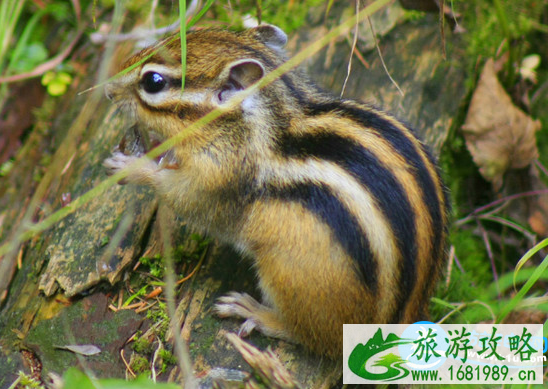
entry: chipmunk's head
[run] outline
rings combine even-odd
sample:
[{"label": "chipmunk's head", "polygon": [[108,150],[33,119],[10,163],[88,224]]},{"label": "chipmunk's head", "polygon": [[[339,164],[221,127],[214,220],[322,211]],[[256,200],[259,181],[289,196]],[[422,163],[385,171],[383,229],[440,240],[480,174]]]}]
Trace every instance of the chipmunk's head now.
[{"label": "chipmunk's head", "polygon": [[[191,123],[218,107],[224,107],[231,98],[257,81],[285,61],[283,47],[287,40],[285,33],[277,27],[269,25],[262,25],[240,32],[234,32],[219,30],[204,30],[190,31],[187,35],[186,69],[184,91],[181,91],[181,46],[178,34],[173,35],[134,55],[123,64],[123,69],[131,69],[106,86],[106,95],[115,102],[125,107],[141,128],[158,134],[163,138],[173,136]],[[256,100],[251,96],[238,107],[238,113],[245,116],[246,110],[256,109]]]}]

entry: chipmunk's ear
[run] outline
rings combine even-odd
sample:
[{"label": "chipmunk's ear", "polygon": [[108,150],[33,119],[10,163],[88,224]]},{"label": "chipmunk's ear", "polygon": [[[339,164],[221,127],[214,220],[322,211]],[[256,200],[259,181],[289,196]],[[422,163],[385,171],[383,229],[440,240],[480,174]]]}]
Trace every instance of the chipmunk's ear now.
[{"label": "chipmunk's ear", "polygon": [[252,59],[245,59],[236,61],[229,64],[221,76],[224,80],[224,81],[218,96],[221,102],[225,101],[237,92],[245,89],[262,78],[265,73],[264,67],[259,61]]},{"label": "chipmunk's ear", "polygon": [[287,42],[287,36],[283,30],[276,26],[268,24],[263,24],[256,27],[250,29],[249,31],[255,38],[263,43],[267,46],[274,50],[279,52],[283,52],[283,48]]}]

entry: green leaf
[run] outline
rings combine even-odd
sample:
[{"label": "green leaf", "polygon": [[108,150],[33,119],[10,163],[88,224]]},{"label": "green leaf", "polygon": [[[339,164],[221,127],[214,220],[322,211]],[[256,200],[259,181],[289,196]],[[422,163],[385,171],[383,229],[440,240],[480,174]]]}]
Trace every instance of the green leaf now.
[{"label": "green leaf", "polygon": [[189,21],[187,25],[187,29],[191,28],[195,23],[199,21],[199,20],[207,11],[211,6],[213,4],[214,0],[207,0],[206,4],[205,4],[199,12]]},{"label": "green leaf", "polygon": [[[497,324],[502,322],[507,315],[522,301],[526,294],[548,268],[548,256],[546,256],[539,266],[538,265],[533,273],[522,288],[518,292],[509,302],[505,304],[500,313],[496,321]],[[536,246],[542,245],[544,241]],[[531,249],[530,251],[535,250]]]},{"label": "green leaf", "polygon": [[522,267],[526,264],[529,259],[536,254],[541,250],[548,246],[548,238],[540,242],[532,248],[525,253],[523,256],[518,262],[514,273],[514,284],[515,286],[515,281],[518,273]]},{"label": "green leaf", "polygon": [[179,385],[171,383],[155,383],[143,375],[138,377],[132,381],[128,381],[121,379],[101,379],[94,382],[87,375],[75,368],[69,368],[63,376],[64,384],[63,389],[70,389],[74,388],[83,389],[95,389],[99,388],[104,389],[180,389]]},{"label": "green leaf", "polygon": [[61,82],[68,85],[69,84],[72,82],[72,76],[69,74],[65,72],[59,72],[57,75],[57,81]]},{"label": "green leaf", "polygon": [[52,71],[48,71],[42,76],[41,83],[44,86],[46,86],[52,82],[55,78],[55,73]]},{"label": "green leaf", "polygon": [[67,90],[67,86],[72,82],[72,76],[65,72],[54,73],[53,71],[48,71],[42,78],[42,85],[47,86],[47,90],[50,95],[55,96],[60,96],[64,94]]},{"label": "green leaf", "polygon": [[96,389],[96,387],[89,377],[82,372],[75,368],[70,368],[63,374],[63,379],[64,383],[63,388],[68,389],[68,388],[91,389]]},{"label": "green leaf", "polygon": [[49,83],[48,82],[47,88],[48,94],[55,97],[63,95],[66,92],[67,88],[67,84],[66,84],[55,79],[55,80]]},{"label": "green leaf", "polygon": [[22,48],[20,56],[14,64],[13,62],[12,72],[17,73],[22,73],[27,72],[33,69],[38,65],[46,60],[48,56],[48,52],[43,43],[39,42],[34,42],[29,45]]},{"label": "green leaf", "polygon": [[61,22],[65,22],[72,16],[71,9],[68,4],[68,2],[61,2],[57,1],[49,5],[48,9],[51,14],[57,21]]},{"label": "green leaf", "polygon": [[0,165],[0,177],[4,177],[5,176],[9,173],[13,166],[13,159],[10,159]]},{"label": "green leaf", "polygon": [[329,0],[328,4],[326,8],[325,14],[324,18],[325,17],[326,19],[334,2],[334,0]]}]

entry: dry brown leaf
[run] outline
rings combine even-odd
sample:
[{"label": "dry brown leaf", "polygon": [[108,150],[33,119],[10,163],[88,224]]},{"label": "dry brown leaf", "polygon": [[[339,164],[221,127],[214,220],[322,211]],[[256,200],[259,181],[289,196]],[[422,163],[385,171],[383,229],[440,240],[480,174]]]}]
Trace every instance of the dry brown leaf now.
[{"label": "dry brown leaf", "polygon": [[492,183],[497,191],[502,187],[504,173],[509,169],[517,169],[527,167],[534,160],[538,158],[538,152],[536,144],[535,132],[539,130],[541,126],[540,121],[532,119],[512,103],[511,99],[497,79],[493,61],[491,58],[485,65],[471,102],[463,129],[467,147],[484,178]]}]

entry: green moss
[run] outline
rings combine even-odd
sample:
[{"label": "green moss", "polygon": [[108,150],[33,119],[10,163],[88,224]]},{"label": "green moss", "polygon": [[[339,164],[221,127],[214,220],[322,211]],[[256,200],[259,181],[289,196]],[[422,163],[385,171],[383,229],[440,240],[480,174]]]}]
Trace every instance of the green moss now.
[{"label": "green moss", "polygon": [[27,375],[23,372],[19,372],[18,383],[17,388],[22,389],[45,389],[45,387],[37,380]]},{"label": "green moss", "polygon": [[155,333],[162,341],[165,341],[165,335],[169,327],[169,316],[167,311],[167,307],[165,303],[160,302],[158,305],[152,308],[147,311],[147,318],[157,325]]},{"label": "green moss", "polygon": [[252,17],[258,20],[258,15],[260,14],[261,21],[278,26],[287,33],[289,33],[301,27],[307,22],[307,18],[310,8],[323,4],[326,4],[325,0],[308,0],[304,2],[267,0],[260,2],[260,7],[256,7],[258,2],[254,0],[246,0],[238,2],[238,7],[228,7],[222,2],[216,2],[213,7],[214,19],[218,21],[226,22],[234,28],[244,29],[243,20],[247,17]]},{"label": "green moss", "polygon": [[130,365],[132,370],[136,373],[139,374],[143,374],[148,375],[150,372],[150,368],[148,359],[142,356],[136,355],[133,359]]},{"label": "green moss", "polygon": [[[173,250],[173,256],[175,265],[186,264],[195,265],[202,257],[210,244],[210,240],[198,234],[191,234],[184,243],[177,246]],[[163,279],[165,272],[165,263],[164,259],[159,253],[151,257],[142,257],[139,259],[140,263],[148,268],[149,274],[157,279]]]},{"label": "green moss", "polygon": [[103,247],[107,245],[109,243],[110,239],[108,236],[104,236],[101,238],[100,245],[102,247]]},{"label": "green moss", "polygon": [[[216,338],[220,325],[219,321],[215,319],[213,315],[205,315],[200,322],[200,326],[195,328],[195,331],[201,335],[197,337],[199,340],[199,344],[194,344],[193,352],[198,355],[205,355],[212,346]],[[209,334],[209,336],[205,336],[205,334]]]},{"label": "green moss", "polygon": [[[457,257],[465,270],[470,281],[477,286],[481,285],[485,286],[494,280],[490,264],[483,241],[480,237],[474,234],[469,230],[460,229],[453,232],[451,236],[451,241],[454,246]],[[454,271],[457,275],[461,271],[455,268]],[[476,295],[476,292],[472,292],[469,297]]]},{"label": "green moss", "polygon": [[408,21],[416,21],[424,19],[426,15],[426,13],[421,11],[411,10],[404,9],[404,19]]},{"label": "green moss", "polygon": [[524,0],[517,2],[513,0],[496,0],[490,1],[475,0],[464,3],[460,2],[456,4],[458,12],[460,7],[465,9],[463,24],[468,31],[465,35],[469,74],[475,74],[478,59],[482,59],[491,57],[496,58],[505,53],[509,55],[502,77],[503,84],[507,87],[512,88],[516,80],[516,69],[526,52],[528,40],[524,38],[533,31],[534,25],[539,22],[543,12],[544,4],[535,0]]},{"label": "green moss", "polygon": [[[149,369],[150,361],[158,344],[154,340],[159,338],[165,344],[165,335],[168,329],[169,324],[165,304],[161,304],[159,308],[147,310],[147,317],[154,322],[154,336],[148,337],[144,337],[140,332],[133,342],[132,347],[136,354],[135,353],[134,361],[143,369]],[[163,349],[159,351],[159,355],[161,362],[161,373],[165,372],[170,365],[176,364],[176,358],[169,350]],[[141,373],[145,372],[145,370],[135,370],[136,372]]]},{"label": "green moss", "polygon": [[161,371],[163,373],[165,372],[170,365],[174,365],[177,363],[177,359],[170,350],[162,349],[164,350],[160,350],[159,355],[162,360]]},{"label": "green moss", "polygon": [[[131,310],[121,310],[114,314],[102,317],[95,317],[95,311],[99,308],[94,299],[83,299],[75,301],[72,305],[60,311],[50,319],[44,320],[36,320],[36,324],[29,332],[24,341],[25,346],[37,350],[45,372],[57,371],[63,371],[69,367],[76,365],[78,361],[75,354],[65,350],[61,350],[56,346],[65,345],[69,342],[73,344],[87,344],[91,342],[102,349],[120,336],[119,329],[131,321],[137,320],[137,315]],[[90,363],[107,364],[119,363],[119,355],[103,352],[86,358]]]},{"label": "green moss", "polygon": [[139,332],[133,342],[132,347],[135,352],[141,354],[150,354],[153,350],[152,342],[147,338],[140,336],[143,335]]},{"label": "green moss", "polygon": [[165,267],[163,259],[159,254],[152,257],[142,257],[138,260],[142,265],[147,266],[151,275],[157,278],[163,278],[164,274],[164,267]]},{"label": "green moss", "polygon": [[463,136],[455,130],[449,138],[444,146],[439,162],[444,173],[444,179],[449,190],[451,198],[453,215],[455,220],[465,216],[478,207],[492,201],[492,189],[490,184],[480,175],[479,171],[466,147]]}]

